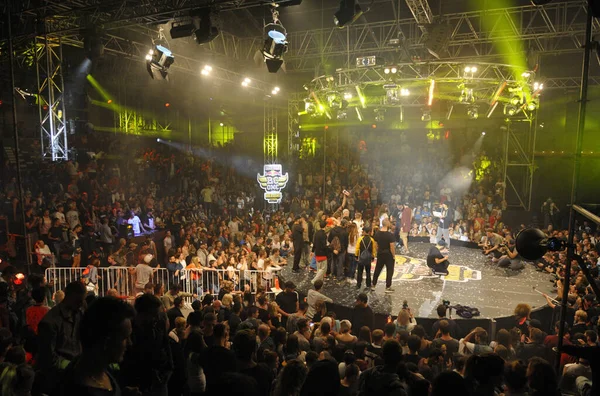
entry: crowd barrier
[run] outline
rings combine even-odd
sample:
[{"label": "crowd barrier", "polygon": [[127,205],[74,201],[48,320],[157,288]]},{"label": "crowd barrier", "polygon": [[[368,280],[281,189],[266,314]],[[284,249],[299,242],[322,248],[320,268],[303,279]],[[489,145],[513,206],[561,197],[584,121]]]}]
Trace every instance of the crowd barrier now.
[{"label": "crowd barrier", "polygon": [[[154,268],[151,281],[155,284],[163,284],[166,291],[174,283],[178,284],[183,292],[201,296],[207,293],[218,295],[227,280],[227,286],[234,288],[230,292],[249,292],[255,295],[259,286],[263,286],[268,293],[278,286],[278,270],[248,270],[226,269],[190,269],[172,272],[164,268]],[[76,268],[68,267],[53,267],[46,269],[45,276],[54,293],[59,290],[64,290],[69,283],[76,281],[81,281],[89,286],[89,291],[94,290],[98,296],[105,296],[109,289],[116,289],[121,296],[133,297],[143,290],[143,285],[137,284],[135,267],[112,267],[98,267],[98,278],[95,284],[90,285],[86,275],[84,275],[85,267]],[[188,298],[188,303],[193,299]]]}]

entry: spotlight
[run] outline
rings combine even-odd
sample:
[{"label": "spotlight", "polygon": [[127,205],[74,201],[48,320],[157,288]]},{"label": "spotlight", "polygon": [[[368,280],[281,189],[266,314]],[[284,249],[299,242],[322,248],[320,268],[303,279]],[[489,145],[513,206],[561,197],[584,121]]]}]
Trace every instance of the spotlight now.
[{"label": "spotlight", "polygon": [[522,102],[522,96],[518,93],[513,93],[510,99],[510,104],[514,106],[517,106],[521,104]]},{"label": "spotlight", "polygon": [[534,90],[534,91],[543,90],[544,86],[543,83],[541,83],[535,82],[533,86]]},{"label": "spotlight", "polygon": [[529,78],[531,76],[531,72],[527,71],[526,71],[522,73],[521,76],[521,77],[525,78]]},{"label": "spotlight", "polygon": [[376,114],[375,119],[376,122],[381,122],[385,121],[385,115],[386,109],[384,108],[379,108],[374,110],[375,114]]},{"label": "spotlight", "polygon": [[486,134],[486,132],[484,131],[480,133],[482,134],[480,135],[485,136]]},{"label": "spotlight", "polygon": [[168,108],[169,106],[170,108],[170,103],[167,102],[167,104],[166,102],[164,106]]},{"label": "spotlight", "polygon": [[530,111],[535,111],[539,106],[539,101],[536,99],[532,99],[527,105],[527,109]]},{"label": "spotlight", "polygon": [[272,13],[273,15],[273,22],[268,24],[264,28],[264,44],[261,52],[264,60],[270,73],[277,73],[283,64],[282,56],[288,49],[287,34],[286,30],[278,19],[278,13],[275,9]]},{"label": "spotlight", "polygon": [[468,108],[467,114],[470,120],[471,119],[478,119],[479,115],[477,106],[473,106]]},{"label": "spotlight", "polygon": [[391,73],[394,74],[396,74],[398,70],[396,66],[393,66],[391,69]]},{"label": "spotlight", "polygon": [[391,68],[386,67],[385,69],[384,67],[384,72],[385,74],[389,74],[391,70],[389,69]]},{"label": "spotlight", "polygon": [[170,50],[165,47],[161,45],[156,45],[155,48],[151,49],[146,56],[146,60],[147,70],[150,75],[153,79],[160,77],[165,80],[169,79],[168,78],[168,70],[170,66],[174,63],[174,57]]},{"label": "spotlight", "polygon": [[341,0],[339,9],[334,15],[334,21],[335,25],[341,28],[356,21],[362,14],[363,12],[359,4],[354,0]]},{"label": "spotlight", "polygon": [[222,127],[224,126],[224,122],[223,124],[221,121],[219,125]]},{"label": "spotlight", "polygon": [[310,115],[312,116],[312,115],[316,114],[317,109],[315,103],[312,101],[308,99],[306,99],[305,102],[305,112]]},{"label": "spotlight", "polygon": [[345,111],[341,111],[341,110],[337,112],[337,117],[336,115],[337,120],[346,120],[347,118],[347,112]]},{"label": "spotlight", "polygon": [[161,142],[161,139],[159,138],[156,139],[157,142]]},{"label": "spotlight", "polygon": [[112,103],[112,99],[110,99],[106,101],[108,102],[106,103],[111,104]]},{"label": "spotlight", "polygon": [[194,34],[195,40],[198,44],[202,44],[207,43],[215,39],[219,35],[219,31],[217,27],[213,23],[213,18],[216,19],[219,15],[209,9],[203,9],[205,10],[200,10],[199,14],[200,20],[198,29],[195,30]]},{"label": "spotlight", "polygon": [[212,71],[212,67],[209,65],[205,65],[201,71],[201,74],[205,76],[208,76]]},{"label": "spotlight", "polygon": [[466,67],[465,67],[464,71],[465,73],[469,73],[471,72],[471,68],[468,66]]},{"label": "spotlight", "polygon": [[241,84],[242,86],[247,87],[250,85],[251,81],[249,78],[244,78],[244,79]]},{"label": "spotlight", "polygon": [[353,96],[351,92],[345,92],[343,97],[344,97],[345,100],[348,100],[352,99]]},{"label": "spotlight", "polygon": [[508,104],[504,106],[504,115],[513,116],[517,113],[517,107],[511,104]]},{"label": "spotlight", "polygon": [[410,96],[410,92],[409,89],[403,88],[401,90],[401,96],[405,97]]}]

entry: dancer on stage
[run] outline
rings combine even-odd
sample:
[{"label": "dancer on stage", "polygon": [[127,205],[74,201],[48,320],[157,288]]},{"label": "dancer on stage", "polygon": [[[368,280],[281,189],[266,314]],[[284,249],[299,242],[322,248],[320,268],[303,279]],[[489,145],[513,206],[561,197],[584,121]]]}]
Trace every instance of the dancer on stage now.
[{"label": "dancer on stage", "polygon": [[446,242],[446,245],[449,249],[450,243],[449,226],[452,221],[453,217],[453,210],[450,210],[449,206],[445,202],[441,204],[441,210],[437,216],[435,217],[439,217],[439,223],[435,242],[439,244],[442,239]]},{"label": "dancer on stage", "polygon": [[393,235],[389,230],[390,224],[390,220],[386,219],[382,221],[382,226],[375,236],[375,240],[377,244],[377,261],[373,277],[373,284],[371,290],[374,292],[378,278],[384,266],[386,269],[386,293],[391,293],[395,290],[391,287],[395,260],[394,256],[395,254],[395,239]]}]

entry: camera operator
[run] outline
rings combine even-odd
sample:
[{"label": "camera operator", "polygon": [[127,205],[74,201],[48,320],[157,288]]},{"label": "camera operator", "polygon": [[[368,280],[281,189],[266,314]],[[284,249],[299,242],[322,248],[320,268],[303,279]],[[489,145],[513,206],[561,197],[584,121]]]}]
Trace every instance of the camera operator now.
[{"label": "camera operator", "polygon": [[427,256],[427,266],[432,269],[433,273],[438,274],[443,274],[448,275],[448,271],[449,261],[448,261],[446,245],[444,240],[438,240],[437,244],[431,247]]},{"label": "camera operator", "polygon": [[498,261],[498,267],[506,269],[512,271],[519,271],[523,269],[524,265],[516,249],[515,241],[511,239],[507,243],[507,245],[500,248],[500,250],[503,254]]},{"label": "camera operator", "polygon": [[498,260],[502,256],[502,252],[500,248],[505,246],[504,239],[503,237],[496,233],[494,231],[491,227],[486,230],[487,246],[483,248],[484,255],[492,255],[494,260]]}]

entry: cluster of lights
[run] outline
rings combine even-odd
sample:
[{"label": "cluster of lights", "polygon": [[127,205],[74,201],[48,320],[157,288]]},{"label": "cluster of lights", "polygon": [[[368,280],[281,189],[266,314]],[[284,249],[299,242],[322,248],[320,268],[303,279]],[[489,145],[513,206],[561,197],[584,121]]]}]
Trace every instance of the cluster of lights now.
[{"label": "cluster of lights", "polygon": [[474,120],[479,118],[478,107],[476,106],[472,106],[468,108],[467,112],[468,118]]},{"label": "cluster of lights", "polygon": [[205,76],[208,76],[212,71],[212,67],[209,65],[205,65],[201,71],[201,74]]},{"label": "cluster of lights", "polygon": [[410,96],[410,90],[405,88],[401,88],[400,92],[402,97],[405,97]]},{"label": "cluster of lights", "polygon": [[478,70],[479,69],[475,66],[467,66],[464,68],[464,72],[468,74],[473,74],[477,72]]},{"label": "cluster of lights", "polygon": [[344,100],[348,100],[347,101],[352,99],[353,98],[353,94],[350,92],[345,92],[343,95]]},{"label": "cluster of lights", "polygon": [[544,86],[544,84],[543,83],[535,82],[533,85],[533,87],[534,91],[538,91],[543,90]]},{"label": "cluster of lights", "polygon": [[279,93],[280,89],[277,85],[276,88],[275,86],[271,92],[272,95],[275,95]]},{"label": "cluster of lights", "polygon": [[387,74],[395,74],[399,71],[398,70],[396,66],[392,66],[390,67],[385,67],[384,69],[384,73]]},{"label": "cluster of lights", "polygon": [[145,58],[147,61],[151,61],[153,57],[154,53],[154,49],[150,49]]},{"label": "cluster of lights", "polygon": [[248,87],[250,85],[251,81],[249,78],[244,78],[244,79],[241,84],[244,87]]}]

